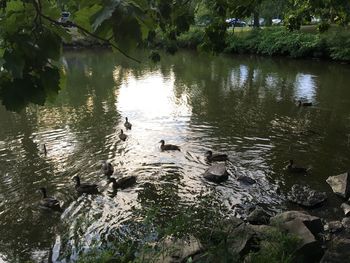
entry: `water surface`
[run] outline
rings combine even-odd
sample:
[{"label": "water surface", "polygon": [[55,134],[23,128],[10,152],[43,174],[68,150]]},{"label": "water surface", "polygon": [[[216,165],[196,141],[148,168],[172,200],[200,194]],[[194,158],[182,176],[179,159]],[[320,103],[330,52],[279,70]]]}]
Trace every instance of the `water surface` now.
[{"label": "water surface", "polygon": [[[277,211],[290,206],[285,200],[285,195],[294,183],[308,184],[314,189],[327,192],[330,198],[324,206],[310,212],[331,219],[341,218],[340,199],[334,196],[325,181],[328,176],[346,171],[349,167],[350,121],[350,69],[348,65],[317,61],[223,56],[215,57],[188,52],[180,52],[173,56],[164,56],[159,65],[148,62],[145,55],[138,54],[145,62],[138,64],[107,51],[66,52],[63,60],[66,86],[56,100],[41,107],[31,106],[19,114],[10,113],[0,106],[0,258],[6,262],[44,261],[50,256],[54,261],[73,260],[91,245],[134,234],[131,223],[142,219],[134,211],[153,206],[161,209],[164,220],[168,220],[196,202],[203,193],[212,193],[227,209],[227,216],[242,216],[243,211],[236,211],[237,204],[247,207],[257,204],[268,204],[269,209]],[[204,181],[201,175],[208,166],[203,155],[209,150],[228,153],[231,162],[226,165],[231,175],[227,182],[217,185]],[[109,160],[115,167],[118,175],[137,175],[138,185],[120,192],[113,196],[108,195],[109,189],[100,170],[100,160]],[[61,199],[65,211],[62,215],[40,211],[37,206],[40,196],[36,189],[47,186],[49,194]],[[71,179],[78,174],[82,181],[98,183],[103,194],[96,196],[77,196]],[[313,168],[309,176],[296,176],[285,173],[283,169],[289,159]],[[118,134],[127,115],[133,126],[126,142],[119,141]],[[160,152],[158,143],[161,139],[180,146],[181,152]],[[257,184],[249,186],[235,180],[240,174],[255,178]],[[315,106],[308,108],[296,107],[298,98],[312,102]],[[44,143],[48,149],[47,157],[41,151]]]}]

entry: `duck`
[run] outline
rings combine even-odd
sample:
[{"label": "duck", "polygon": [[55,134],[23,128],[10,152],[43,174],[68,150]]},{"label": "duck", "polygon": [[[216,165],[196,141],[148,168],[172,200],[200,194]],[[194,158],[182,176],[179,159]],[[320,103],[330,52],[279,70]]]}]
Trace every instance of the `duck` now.
[{"label": "duck", "polygon": [[108,176],[107,177],[112,175],[114,173],[114,169],[112,164],[110,162],[104,161],[102,163],[102,168],[104,175]]},{"label": "duck", "polygon": [[75,188],[77,192],[83,194],[81,193],[92,194],[96,194],[98,193],[98,189],[96,184],[91,184],[85,183],[81,184],[80,181],[80,177],[78,176],[74,176],[73,178],[76,182]]},{"label": "duck", "polygon": [[122,128],[119,135],[120,140],[125,141],[127,139],[127,135],[125,134],[124,133]]},{"label": "duck", "polygon": [[289,164],[286,166],[286,170],[292,173],[300,173],[298,174],[304,173],[302,174],[309,173],[307,172],[311,169],[308,168],[296,166],[294,163],[294,160],[289,160]]},{"label": "duck", "polygon": [[47,194],[46,188],[43,187],[38,190],[40,190],[42,194],[42,198],[39,203],[39,206],[42,208],[47,209],[51,209],[56,211],[60,211],[63,209],[61,209],[59,201],[56,198],[52,197],[48,197]]},{"label": "duck", "polygon": [[119,189],[124,189],[133,186],[136,182],[136,176],[128,176],[121,178],[117,180],[114,178],[110,178],[110,182],[112,182],[112,186],[114,190]]},{"label": "duck", "polygon": [[132,128],[132,124],[128,121],[128,116],[127,118],[126,116],[124,125],[127,130],[130,130]]},{"label": "duck", "polygon": [[229,160],[228,159],[228,158],[227,154],[213,154],[212,151],[208,150],[205,154],[206,158],[208,162],[223,161]]},{"label": "duck", "polygon": [[175,150],[180,151],[180,147],[176,145],[169,144],[165,144],[165,141],[164,140],[160,140],[159,143],[161,143],[161,146],[160,147],[162,151]]},{"label": "duck", "polygon": [[303,102],[300,100],[298,100],[298,107],[304,106],[305,107],[312,106],[314,105],[310,102]]}]

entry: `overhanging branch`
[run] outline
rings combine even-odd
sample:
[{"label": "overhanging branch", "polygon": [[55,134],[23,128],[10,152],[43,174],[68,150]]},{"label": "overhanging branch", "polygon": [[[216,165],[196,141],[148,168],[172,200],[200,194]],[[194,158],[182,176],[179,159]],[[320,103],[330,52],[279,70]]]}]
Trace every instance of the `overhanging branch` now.
[{"label": "overhanging branch", "polygon": [[[106,39],[99,36],[76,24],[72,22],[69,22],[69,25],[73,26],[77,28],[86,34],[103,42],[111,46],[117,50],[126,57],[136,62],[141,63],[141,61],[137,59],[132,57],[125,52],[116,45],[110,41],[112,39]],[[41,17],[51,22],[56,25],[63,26],[67,25],[67,23],[60,22],[55,20],[50,17],[45,15],[41,12],[40,7],[36,2],[37,1],[33,1],[36,9],[37,14]]]}]

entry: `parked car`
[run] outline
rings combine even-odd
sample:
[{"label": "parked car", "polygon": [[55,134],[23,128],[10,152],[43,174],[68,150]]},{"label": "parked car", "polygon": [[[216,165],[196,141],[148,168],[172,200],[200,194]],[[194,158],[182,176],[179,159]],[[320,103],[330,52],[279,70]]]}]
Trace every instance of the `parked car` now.
[{"label": "parked car", "polygon": [[70,22],[70,19],[71,13],[66,11],[64,11],[61,13],[61,17],[57,20],[59,21],[57,22],[64,23]]},{"label": "parked car", "polygon": [[273,19],[272,20],[272,25],[281,25],[282,24],[282,20],[277,18]]},{"label": "parked car", "polygon": [[227,22],[230,26],[237,27],[245,27],[246,25],[246,23],[245,22],[240,20],[241,19],[233,18],[228,18],[230,19],[226,19],[226,24]]}]

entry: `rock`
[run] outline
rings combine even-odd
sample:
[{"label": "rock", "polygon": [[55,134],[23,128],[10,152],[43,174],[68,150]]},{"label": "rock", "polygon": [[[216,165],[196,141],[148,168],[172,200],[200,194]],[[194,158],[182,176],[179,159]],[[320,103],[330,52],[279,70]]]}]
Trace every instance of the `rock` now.
[{"label": "rock", "polygon": [[248,222],[254,225],[258,225],[269,224],[269,222],[271,215],[267,213],[264,209],[258,206],[250,213],[246,219]]},{"label": "rock", "polygon": [[350,179],[350,177],[348,172],[335,176],[332,176],[328,177],[326,181],[331,187],[334,193],[341,196],[341,197],[346,198],[349,196],[350,184],[349,185]]},{"label": "rock", "polygon": [[283,224],[286,222],[293,221],[291,220],[297,219],[301,220],[304,224],[311,232],[314,236],[316,236],[323,231],[323,225],[320,218],[313,216],[309,215],[307,212],[303,211],[289,211],[281,213],[275,216],[270,219],[270,225],[276,225]]},{"label": "rock", "polygon": [[320,262],[321,263],[342,263],[349,262],[350,256],[350,239],[341,237],[336,237],[336,238],[332,240],[329,248],[328,249],[325,253]]},{"label": "rock", "polygon": [[342,222],[342,225],[347,232],[350,232],[350,217],[347,217],[343,218],[341,224]]},{"label": "rock", "polygon": [[311,232],[305,225],[303,221],[299,219],[295,219],[284,223],[280,226],[290,234],[292,234],[296,236],[300,239],[300,243],[295,253],[296,257],[296,262],[318,262],[323,255],[323,250],[322,250],[320,242],[316,240],[314,236]]},{"label": "rock", "polygon": [[327,196],[325,192],[318,192],[314,190],[313,190],[308,186],[303,186],[296,184],[294,185],[293,185],[290,193],[288,197],[289,201],[293,202],[305,207],[314,207],[324,202],[327,198]]},{"label": "rock", "polygon": [[346,203],[342,203],[341,208],[343,209],[345,216],[346,216],[350,215],[350,205],[349,205]]},{"label": "rock", "polygon": [[257,181],[247,176],[246,176],[241,175],[237,177],[237,180],[242,182],[246,184],[255,184],[256,182]]},{"label": "rock", "polygon": [[265,238],[267,236],[265,235],[273,232],[278,230],[278,228],[268,225],[250,225],[250,228],[255,231],[256,235],[261,239]]},{"label": "rock", "polygon": [[204,178],[212,182],[219,183],[227,180],[228,178],[228,173],[226,169],[225,164],[221,163],[219,163],[213,165],[206,170],[204,174]]},{"label": "rock", "polygon": [[239,254],[241,256],[247,255],[248,253],[257,249],[257,246],[258,242],[256,239],[256,234],[254,230],[249,226],[246,224],[241,224],[230,232],[227,238],[227,246],[231,254],[231,255],[235,255]]},{"label": "rock", "polygon": [[225,246],[229,254],[234,255],[238,255],[243,256],[247,254],[253,250],[255,251],[257,247],[257,235],[253,228],[245,223],[241,220],[237,218],[232,218],[221,223],[219,227],[212,230],[211,238],[211,242],[215,243],[219,243],[225,240]]},{"label": "rock", "polygon": [[343,227],[342,222],[338,221],[332,221],[328,223],[324,226],[324,230],[329,232],[332,233],[341,232],[339,231],[343,230]]},{"label": "rock", "polygon": [[152,262],[167,263],[187,262],[188,258],[199,254],[202,250],[202,245],[195,237],[191,236],[187,239],[180,239],[168,236],[158,243],[157,246],[161,248],[161,252],[158,258]]}]

